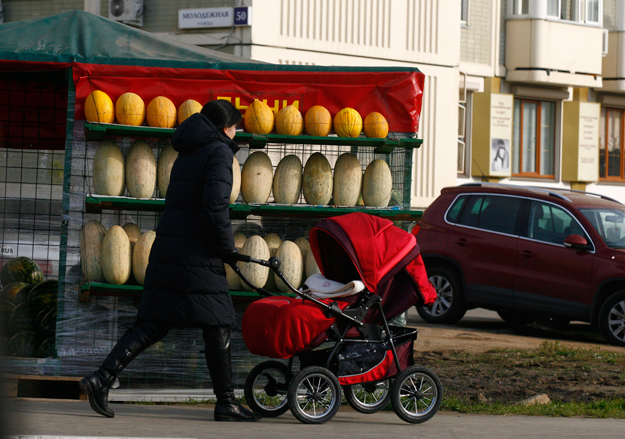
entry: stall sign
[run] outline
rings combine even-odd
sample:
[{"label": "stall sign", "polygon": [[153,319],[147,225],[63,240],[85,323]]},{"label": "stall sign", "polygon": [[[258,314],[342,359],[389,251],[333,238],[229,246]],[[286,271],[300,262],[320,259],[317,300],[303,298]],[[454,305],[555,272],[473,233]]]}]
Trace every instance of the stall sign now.
[{"label": "stall sign", "polygon": [[183,9],[179,10],[178,25],[179,29],[204,28],[240,26],[249,26],[251,23],[251,7],[246,6],[242,7],[230,7],[212,8],[190,9]]}]

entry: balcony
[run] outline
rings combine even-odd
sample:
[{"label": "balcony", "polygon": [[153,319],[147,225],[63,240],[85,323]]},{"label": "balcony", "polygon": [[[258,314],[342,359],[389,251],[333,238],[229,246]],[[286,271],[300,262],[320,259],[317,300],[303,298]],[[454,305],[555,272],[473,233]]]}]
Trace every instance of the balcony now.
[{"label": "balcony", "polygon": [[608,53],[603,59],[603,66],[602,70],[603,84],[601,91],[623,93],[625,93],[625,31],[610,31],[608,38]]},{"label": "balcony", "polygon": [[556,20],[536,19],[511,19],[506,21],[506,41],[505,64],[507,71],[506,81],[564,86],[602,88],[602,44],[603,28]]}]

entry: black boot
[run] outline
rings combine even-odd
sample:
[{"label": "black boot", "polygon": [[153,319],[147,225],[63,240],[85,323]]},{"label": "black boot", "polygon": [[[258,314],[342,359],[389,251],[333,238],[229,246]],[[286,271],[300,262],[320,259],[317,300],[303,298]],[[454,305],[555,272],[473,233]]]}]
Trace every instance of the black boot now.
[{"label": "black boot", "polygon": [[121,372],[133,359],[147,348],[165,336],[169,328],[163,328],[153,322],[139,321],[128,331],[122,337],[111,351],[98,370],[84,377],[79,384],[81,391],[88,395],[91,408],[96,412],[106,417],[113,418],[115,414],[108,405],[108,396],[109,390]]},{"label": "black boot", "polygon": [[206,345],[205,352],[207,364],[213,385],[213,389],[217,398],[217,402],[214,412],[214,419],[217,421],[240,421],[251,422],[260,420],[262,416],[244,407],[235,398],[231,362],[230,327],[211,327],[203,331],[204,339]]}]

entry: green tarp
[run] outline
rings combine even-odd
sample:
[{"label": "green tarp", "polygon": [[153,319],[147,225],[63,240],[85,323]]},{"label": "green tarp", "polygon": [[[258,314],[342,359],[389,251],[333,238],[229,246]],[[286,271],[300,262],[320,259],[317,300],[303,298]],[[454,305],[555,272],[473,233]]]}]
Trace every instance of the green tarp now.
[{"label": "green tarp", "polygon": [[8,23],[0,25],[0,64],[4,61],[17,61],[59,63],[73,63],[175,67],[200,68],[230,68],[245,69],[250,67],[245,65],[259,66],[265,63],[216,51],[182,43],[146,32],[84,11],[76,10],[52,16]]}]

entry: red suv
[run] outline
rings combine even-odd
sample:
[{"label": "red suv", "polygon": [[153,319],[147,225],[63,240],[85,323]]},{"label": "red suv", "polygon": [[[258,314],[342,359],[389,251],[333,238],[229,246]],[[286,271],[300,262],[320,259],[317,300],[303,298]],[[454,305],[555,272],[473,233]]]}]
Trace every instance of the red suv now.
[{"label": "red suv", "polygon": [[417,227],[419,245],[431,281],[439,294],[433,306],[419,308],[418,312],[425,321],[436,323],[455,323],[463,317],[467,309],[478,307],[494,310],[508,323],[527,324],[538,321],[564,325],[574,320],[591,322],[610,344],[625,346],[625,205],[607,197],[573,190],[510,186],[499,184],[477,183],[442,189],[440,196],[428,207]]}]

